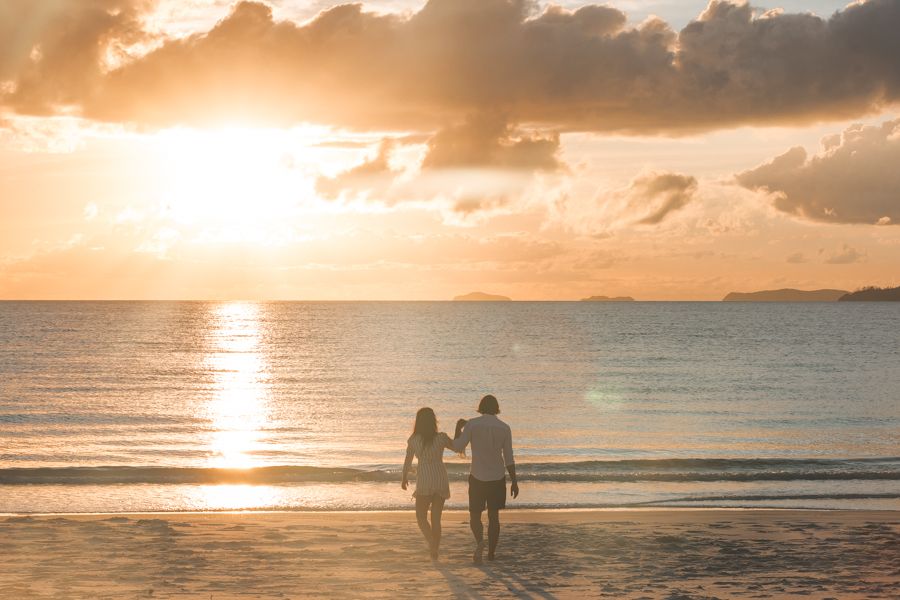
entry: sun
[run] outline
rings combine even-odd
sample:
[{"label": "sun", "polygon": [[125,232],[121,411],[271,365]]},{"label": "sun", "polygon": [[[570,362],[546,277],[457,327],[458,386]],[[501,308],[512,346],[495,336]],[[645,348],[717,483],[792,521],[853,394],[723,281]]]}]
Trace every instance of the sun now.
[{"label": "sun", "polygon": [[196,242],[242,242],[264,245],[277,244],[289,231],[289,225],[304,200],[313,194],[313,180],[308,171],[297,166],[310,161],[308,154],[315,149],[313,132],[307,131],[238,127],[225,127],[212,130],[174,129],[158,133],[163,177],[160,202],[167,217],[181,231],[187,231]]}]

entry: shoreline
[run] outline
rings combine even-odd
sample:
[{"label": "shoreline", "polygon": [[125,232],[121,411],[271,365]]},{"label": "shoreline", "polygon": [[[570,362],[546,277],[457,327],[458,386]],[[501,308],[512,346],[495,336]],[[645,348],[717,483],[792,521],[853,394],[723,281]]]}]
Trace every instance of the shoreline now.
[{"label": "shoreline", "polygon": [[900,596],[900,511],[769,509],[651,509],[633,510],[512,510],[501,513],[502,529],[497,561],[476,567],[471,563],[472,541],[466,510],[445,512],[441,561],[429,561],[412,511],[135,513],[0,516],[0,596],[24,599],[149,597],[156,598],[399,598],[585,598],[710,600],[720,598],[895,598]]},{"label": "shoreline", "polygon": [[[414,507],[387,509],[379,508],[375,509],[333,510],[318,509],[300,510],[293,508],[280,510],[276,509],[248,509],[148,511],[105,511],[83,512],[0,512],[0,518],[17,517],[60,517],[141,516],[210,515],[296,515],[339,515],[344,514],[367,515],[394,515],[414,512]],[[525,513],[549,514],[556,513],[622,513],[629,512],[644,513],[667,512],[750,512],[846,513],[881,513],[900,516],[900,509],[871,509],[784,507],[733,507],[711,506],[662,506],[640,507],[633,506],[615,507],[555,507],[539,508],[527,507],[519,508],[507,506],[503,511],[503,515]],[[442,514],[469,514],[466,508],[445,508]]]}]

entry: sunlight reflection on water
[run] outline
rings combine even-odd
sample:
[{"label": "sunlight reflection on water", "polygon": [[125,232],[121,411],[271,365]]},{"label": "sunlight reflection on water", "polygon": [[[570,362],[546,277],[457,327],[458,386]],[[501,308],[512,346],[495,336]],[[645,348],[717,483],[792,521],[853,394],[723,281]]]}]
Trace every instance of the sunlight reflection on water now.
[{"label": "sunlight reflection on water", "polygon": [[269,366],[261,346],[259,305],[250,303],[230,303],[212,307],[211,315],[213,348],[205,360],[214,377],[215,392],[206,410],[213,432],[210,444],[209,466],[225,468],[250,468],[260,464],[252,455],[264,446],[261,431],[269,422],[268,408],[271,383],[268,372]]}]

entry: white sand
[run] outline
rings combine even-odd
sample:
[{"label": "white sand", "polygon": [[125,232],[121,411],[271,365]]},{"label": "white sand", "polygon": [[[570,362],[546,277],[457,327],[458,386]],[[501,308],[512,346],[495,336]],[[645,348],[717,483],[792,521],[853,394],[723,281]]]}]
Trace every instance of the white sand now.
[{"label": "white sand", "polygon": [[0,517],[0,599],[43,598],[469,598],[661,598],[670,600],[721,598],[900,598],[900,512],[752,511],[701,510],[536,512],[506,511],[498,561],[479,568],[471,564],[472,543],[464,512],[446,513],[442,559],[436,566],[428,559],[412,513],[287,513],[193,514]]}]

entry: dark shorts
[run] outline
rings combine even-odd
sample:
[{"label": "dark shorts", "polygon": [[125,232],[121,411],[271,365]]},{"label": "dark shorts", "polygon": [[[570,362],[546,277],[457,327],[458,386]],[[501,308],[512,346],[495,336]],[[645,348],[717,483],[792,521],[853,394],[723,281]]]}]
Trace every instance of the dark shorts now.
[{"label": "dark shorts", "polygon": [[469,486],[469,508],[470,512],[482,512],[486,507],[490,510],[499,510],[505,508],[506,496],[506,478],[493,481],[482,481],[477,479],[470,475],[468,480]]}]

